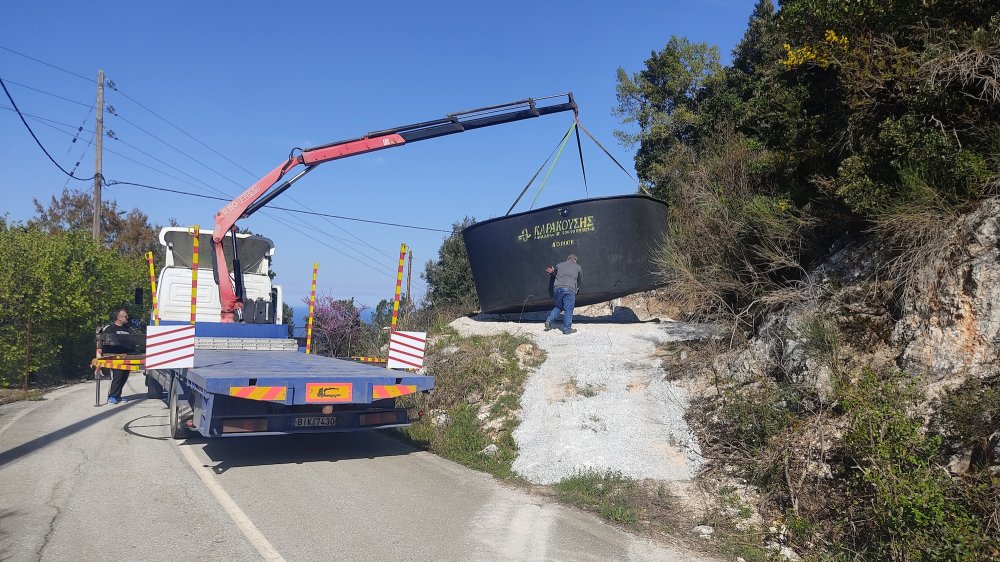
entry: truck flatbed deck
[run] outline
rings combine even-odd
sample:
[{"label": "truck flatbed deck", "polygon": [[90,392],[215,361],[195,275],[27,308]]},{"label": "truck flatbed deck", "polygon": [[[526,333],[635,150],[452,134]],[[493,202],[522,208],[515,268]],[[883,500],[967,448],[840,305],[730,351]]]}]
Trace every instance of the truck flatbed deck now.
[{"label": "truck flatbed deck", "polygon": [[[364,404],[380,398],[372,392],[381,387],[415,387],[405,394],[433,389],[434,377],[401,372],[350,361],[290,351],[196,350],[193,367],[187,371],[187,380],[205,391],[215,394],[230,395],[233,388],[262,387],[287,387],[284,400],[269,399],[269,401],[287,404],[328,403],[347,402]],[[338,388],[338,396],[320,396],[319,387]],[[350,396],[343,395],[346,385],[350,387]],[[309,388],[317,389],[310,395]]]}]

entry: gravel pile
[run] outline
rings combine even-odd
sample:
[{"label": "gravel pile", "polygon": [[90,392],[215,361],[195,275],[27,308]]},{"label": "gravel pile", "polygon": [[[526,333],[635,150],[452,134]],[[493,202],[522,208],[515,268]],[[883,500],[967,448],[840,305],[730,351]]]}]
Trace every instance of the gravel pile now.
[{"label": "gravel pile", "polygon": [[558,330],[543,331],[544,314],[536,313],[513,321],[490,315],[459,319],[450,324],[463,335],[487,335],[504,331],[532,338],[549,356],[530,376],[521,400],[522,421],[514,436],[520,452],[512,467],[523,478],[538,484],[552,484],[583,470],[614,471],[635,479],[647,478],[667,481],[692,479],[701,464],[699,445],[682,417],[689,406],[685,390],[663,378],[665,374],[653,354],[656,346],[665,342],[706,338],[709,332],[704,326],[675,322],[640,322],[629,313],[600,317],[576,317],[574,322],[575,334],[565,335]]}]

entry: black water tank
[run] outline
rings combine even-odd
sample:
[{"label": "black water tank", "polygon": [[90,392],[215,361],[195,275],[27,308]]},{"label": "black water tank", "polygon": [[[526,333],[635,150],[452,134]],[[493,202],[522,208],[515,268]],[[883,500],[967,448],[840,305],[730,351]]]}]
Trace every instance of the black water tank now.
[{"label": "black water tank", "polygon": [[667,204],[641,194],[579,200],[480,222],[465,228],[463,236],[482,311],[492,313],[548,310],[552,308],[550,276],[545,273],[545,267],[565,260],[570,253],[575,254],[583,271],[583,280],[576,302],[578,306],[596,303],[662,286],[662,282],[654,273],[653,256],[667,233]]}]

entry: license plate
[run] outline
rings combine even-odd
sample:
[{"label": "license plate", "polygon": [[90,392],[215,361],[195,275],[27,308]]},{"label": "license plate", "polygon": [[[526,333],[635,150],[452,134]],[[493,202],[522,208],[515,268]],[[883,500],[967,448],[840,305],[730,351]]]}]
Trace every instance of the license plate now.
[{"label": "license plate", "polygon": [[327,417],[303,417],[295,418],[294,427],[327,427],[336,425],[336,417],[331,416]]}]

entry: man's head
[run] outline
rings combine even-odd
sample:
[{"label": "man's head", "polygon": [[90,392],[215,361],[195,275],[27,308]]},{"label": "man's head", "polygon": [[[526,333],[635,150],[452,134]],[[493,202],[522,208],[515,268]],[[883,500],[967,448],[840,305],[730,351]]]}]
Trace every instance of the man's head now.
[{"label": "man's head", "polygon": [[574,254],[569,254],[567,258],[568,260],[572,260],[573,262],[577,262],[578,260],[577,256]]},{"label": "man's head", "polygon": [[122,326],[128,323],[129,318],[127,310],[124,308],[116,308],[112,313],[111,318],[114,323],[119,326]]}]

